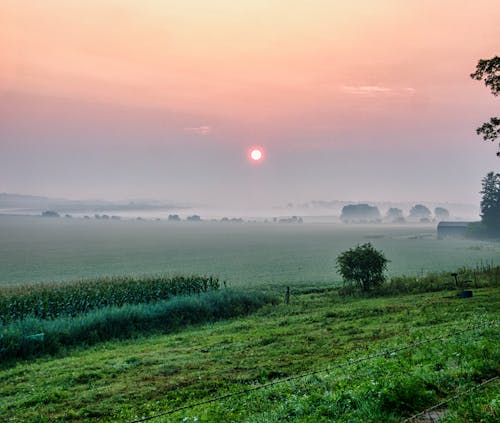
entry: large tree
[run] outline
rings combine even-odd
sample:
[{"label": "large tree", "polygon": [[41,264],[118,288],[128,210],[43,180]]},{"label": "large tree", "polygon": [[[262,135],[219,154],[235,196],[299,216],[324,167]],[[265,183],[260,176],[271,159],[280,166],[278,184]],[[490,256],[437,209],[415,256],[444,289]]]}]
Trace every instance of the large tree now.
[{"label": "large tree", "polygon": [[481,215],[482,221],[489,235],[497,236],[500,235],[500,173],[489,172],[482,180],[482,192],[481,190],[482,197],[480,205],[481,209]]},{"label": "large tree", "polygon": [[[470,75],[472,79],[483,80],[486,86],[489,87],[494,96],[497,96],[500,92],[500,57],[496,56],[490,59],[481,59],[476,66],[476,71]],[[491,117],[489,121],[484,123],[482,126],[476,129],[477,134],[482,136],[484,140],[493,142],[500,137],[500,117]],[[496,155],[500,157],[500,143],[499,146],[499,150]]]}]

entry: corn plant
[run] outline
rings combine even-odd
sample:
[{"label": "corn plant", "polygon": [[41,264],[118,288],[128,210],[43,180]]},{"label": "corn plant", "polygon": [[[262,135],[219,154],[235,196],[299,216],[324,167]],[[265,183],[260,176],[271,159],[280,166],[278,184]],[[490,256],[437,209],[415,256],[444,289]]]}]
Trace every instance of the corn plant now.
[{"label": "corn plant", "polygon": [[192,295],[220,289],[220,282],[217,277],[192,275],[186,276],[179,275],[170,277],[162,275],[138,277],[109,277],[63,283],[53,283],[33,285],[25,285],[0,288],[0,323],[6,323],[30,317],[42,319],[52,319],[65,316],[74,316],[104,307],[115,306],[121,306],[127,304],[153,303],[181,295]]}]

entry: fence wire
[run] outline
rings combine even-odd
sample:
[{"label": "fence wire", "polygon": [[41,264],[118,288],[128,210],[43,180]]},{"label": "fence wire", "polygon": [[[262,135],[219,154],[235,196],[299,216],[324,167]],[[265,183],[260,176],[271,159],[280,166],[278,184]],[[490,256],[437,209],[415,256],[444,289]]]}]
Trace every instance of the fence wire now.
[{"label": "fence wire", "polygon": [[473,391],[481,388],[488,384],[499,380],[499,376],[497,376],[484,381],[481,383],[462,392],[458,393],[451,397],[439,403],[416,414],[410,417],[403,420],[402,423],[411,422],[420,417],[425,415],[434,410],[439,409],[450,402],[455,400]]},{"label": "fence wire", "polygon": [[216,402],[229,398],[238,396],[242,396],[254,391],[267,388],[272,386],[289,382],[295,380],[322,373],[329,373],[335,370],[345,368],[363,362],[382,357],[391,358],[396,356],[398,352],[416,347],[433,342],[446,339],[457,335],[483,328],[496,325],[496,321],[473,326],[457,331],[451,332],[445,335],[426,339],[421,341],[410,343],[392,350],[387,350],[356,359],[351,359],[344,363],[287,377],[238,391],[232,392],[197,402],[174,408],[165,411],[151,416],[144,417],[127,422],[130,423],[140,423],[155,419],[181,411]]}]

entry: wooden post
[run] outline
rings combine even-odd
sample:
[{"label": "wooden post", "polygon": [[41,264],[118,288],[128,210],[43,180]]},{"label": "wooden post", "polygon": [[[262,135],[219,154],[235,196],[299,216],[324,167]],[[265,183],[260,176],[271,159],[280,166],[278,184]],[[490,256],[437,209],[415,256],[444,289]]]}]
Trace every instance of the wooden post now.
[{"label": "wooden post", "polygon": [[285,303],[288,305],[290,301],[290,287],[288,287],[286,288],[285,297]]}]

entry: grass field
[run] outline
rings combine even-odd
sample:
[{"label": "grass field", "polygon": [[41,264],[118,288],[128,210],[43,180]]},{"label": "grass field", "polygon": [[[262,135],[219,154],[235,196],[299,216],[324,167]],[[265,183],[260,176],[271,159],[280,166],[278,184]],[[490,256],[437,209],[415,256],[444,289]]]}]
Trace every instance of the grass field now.
[{"label": "grass field", "polygon": [[[474,293],[472,298],[458,299],[454,282],[448,272],[467,265],[500,264],[499,243],[462,240],[437,241],[432,226],[349,226],[329,224],[280,225],[264,224],[225,225],[212,223],[184,224],[150,221],[92,221],[0,216],[0,295],[4,295],[6,316],[0,327],[0,420],[19,422],[72,421],[129,421],[230,394],[241,393],[181,410],[151,421],[164,422],[395,422],[500,375],[500,337],[498,327],[500,313],[499,268],[461,269],[460,278]],[[335,271],[335,257],[343,250],[368,240],[388,256],[391,279],[370,297],[339,296],[339,278]],[[440,408],[440,415],[445,422],[499,421],[500,385],[497,380]],[[13,314],[12,303],[34,304],[41,316]],[[284,286],[293,286],[289,305],[283,302]],[[240,290],[225,290],[222,280]],[[172,280],[167,275],[187,274]],[[163,297],[150,293],[165,290]],[[214,289],[205,293],[211,282]]]},{"label": "grass field", "polygon": [[[290,304],[270,305],[247,317],[194,327],[178,333],[118,342],[109,342],[87,348],[77,348],[55,357],[23,362],[0,370],[0,414],[5,421],[21,422],[98,420],[105,421],[129,421],[216,396],[247,389],[269,382],[311,371],[334,368],[314,375],[181,411],[152,421],[167,422],[202,422],[243,421],[253,422],[312,421],[367,422],[396,421],[500,374],[500,343],[498,327],[500,300],[498,288],[475,289],[473,298],[459,299],[453,291],[382,298],[342,298],[332,291],[313,294],[292,295]],[[447,421],[498,421],[499,386],[498,382],[446,406]],[[335,366],[349,364],[351,360],[473,327],[478,326],[469,331],[341,368]]]},{"label": "grass field", "polygon": [[24,282],[75,280],[103,276],[124,275],[137,276],[147,274],[195,274],[216,276],[234,286],[303,285],[325,285],[339,280],[335,267],[335,259],[340,252],[353,246],[357,243],[372,242],[376,248],[383,250],[390,261],[388,268],[389,275],[427,273],[433,271],[450,271],[462,266],[474,266],[482,262],[500,264],[500,243],[464,240],[437,240],[435,226],[349,226],[341,224],[318,224],[306,223],[302,225],[201,223],[197,224],[173,224],[163,221],[87,221],[79,219],[53,219],[30,217],[0,216],[0,284],[14,284]]}]

